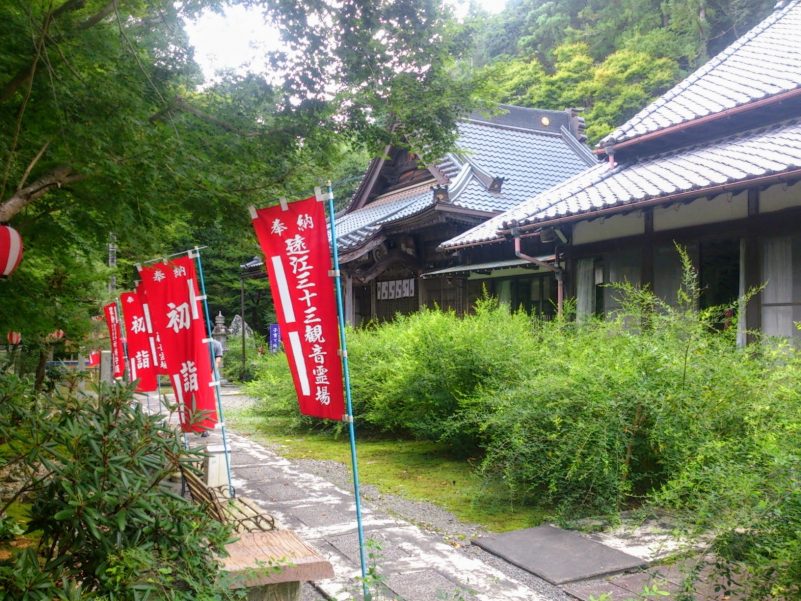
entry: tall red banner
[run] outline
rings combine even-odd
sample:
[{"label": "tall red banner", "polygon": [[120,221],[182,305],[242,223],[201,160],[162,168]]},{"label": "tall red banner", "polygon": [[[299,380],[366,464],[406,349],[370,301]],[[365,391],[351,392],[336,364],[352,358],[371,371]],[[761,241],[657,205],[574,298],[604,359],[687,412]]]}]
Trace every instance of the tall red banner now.
[{"label": "tall red banner", "polygon": [[120,299],[127,338],[130,377],[132,381],[137,381],[136,392],[151,392],[157,390],[157,382],[155,368],[156,357],[154,344],[151,349],[151,335],[148,330],[144,310],[137,294],[133,292],[125,292],[120,295]]},{"label": "tall red banner", "polygon": [[213,387],[212,369],[203,307],[199,292],[193,258],[182,257],[140,269],[141,285],[145,292],[152,326],[161,343],[166,361],[166,369],[177,400],[182,409],[181,422],[184,431],[199,431],[212,428],[217,421],[216,408],[216,396]]},{"label": "tall red banner", "polygon": [[136,287],[135,292],[141,305],[145,319],[145,326],[147,330],[149,341],[149,345],[154,363],[154,370],[156,375],[165,375],[168,373],[165,353],[158,334],[154,329],[150,313],[149,305],[144,287],[141,281]]},{"label": "tall red banner", "polygon": [[114,378],[122,378],[124,374],[124,355],[123,350],[119,316],[117,306],[115,302],[103,306],[109,332],[112,363],[112,374]]},{"label": "tall red banner", "polygon": [[323,418],[341,420],[345,412],[341,360],[339,356],[339,334],[333,281],[330,274],[331,262],[328,235],[323,204],[313,197],[289,204],[286,210],[278,206],[258,210],[253,224],[265,258],[273,298],[281,328],[281,335],[297,393],[300,409],[303,414]]}]

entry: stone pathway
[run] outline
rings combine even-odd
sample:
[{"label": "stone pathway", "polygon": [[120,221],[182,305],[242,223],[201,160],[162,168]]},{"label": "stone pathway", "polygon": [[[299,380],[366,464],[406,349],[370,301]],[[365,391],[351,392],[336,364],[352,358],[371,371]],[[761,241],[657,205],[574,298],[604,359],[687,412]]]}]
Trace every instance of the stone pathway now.
[{"label": "stone pathway", "polygon": [[[636,597],[644,584],[659,583],[661,588],[676,591],[679,583],[679,569],[651,568],[647,571],[612,575],[565,583],[555,586],[472,545],[462,546],[438,533],[429,531],[363,502],[363,524],[369,552],[380,576],[381,600],[426,601],[584,601],[610,592],[612,601],[622,601]],[[353,489],[342,487],[263,446],[228,429],[228,438],[231,454],[232,482],[237,494],[251,498],[275,516],[281,527],[290,528],[320,551],[333,565],[336,578],[304,586],[303,601],[326,599],[345,601],[361,599],[360,569]],[[665,552],[664,537],[640,533],[632,538],[614,535],[595,537],[596,541],[651,561]],[[228,409],[245,407],[253,401],[230,387],[223,392],[223,406]],[[220,445],[221,438],[218,430],[207,438],[191,437],[190,446]],[[708,600],[717,597],[707,588],[701,597]],[[156,411],[158,406],[151,398],[150,411]],[[560,557],[560,561],[571,562],[571,557]],[[588,543],[598,545],[588,537]]]},{"label": "stone pathway", "polygon": [[[229,437],[232,454],[233,483],[238,494],[255,499],[276,517],[283,526],[292,529],[318,549],[334,566],[336,579],[315,583],[330,598],[344,601],[360,596],[358,538],[355,525],[355,506],[352,493],[341,489],[321,477],[300,471],[290,461],[243,437],[232,433]],[[424,532],[416,526],[376,512],[365,505],[363,512],[364,537],[371,541],[373,554],[389,598],[399,597],[407,601],[433,601],[437,599],[489,601],[517,600],[524,601],[548,601],[545,596],[506,575],[497,569],[443,542],[438,535]]]}]

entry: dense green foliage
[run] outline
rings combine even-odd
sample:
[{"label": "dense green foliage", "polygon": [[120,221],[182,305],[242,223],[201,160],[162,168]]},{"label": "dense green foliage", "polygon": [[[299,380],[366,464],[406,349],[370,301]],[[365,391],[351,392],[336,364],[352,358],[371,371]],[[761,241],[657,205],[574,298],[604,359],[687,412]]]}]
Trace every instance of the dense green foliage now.
[{"label": "dense green foliage", "polygon": [[589,139],[595,142],[630,117],[686,74],[725,48],[766,16],[776,3],[772,0],[619,0],[581,0],[511,0],[501,14],[493,17],[477,16],[472,23],[478,38],[474,61],[484,67],[485,75],[496,84],[495,97],[499,101],[527,106],[560,110],[569,107],[585,107]]},{"label": "dense green foliage", "polygon": [[[16,275],[0,289],[0,331],[21,330],[27,351],[39,351],[48,332],[62,328],[73,342],[80,343],[90,317],[109,296],[105,283],[115,274],[120,287],[129,287],[135,277],[133,263],[198,245],[211,247],[212,310],[224,309],[229,319],[238,309],[238,267],[259,253],[248,219],[247,205],[273,203],[278,196],[301,197],[331,178],[338,196],[346,195],[369,158],[387,145],[411,146],[424,156],[442,154],[454,142],[456,117],[475,104],[472,79],[455,67],[455,59],[468,45],[438,0],[408,0],[378,4],[364,1],[279,3],[245,0],[233,2],[263,9],[287,39],[282,51],[271,56],[272,74],[228,74],[205,88],[183,27],[183,20],[223,6],[222,0],[196,0],[178,3],[167,0],[60,0],[53,2],[13,0],[0,3],[0,222],[10,222],[23,236],[27,253]],[[119,265],[117,272],[105,269],[109,233],[116,234]],[[264,312],[264,307],[247,298],[248,310]]]},{"label": "dense green foliage", "polygon": [[[481,473],[490,480],[502,483],[522,501],[549,504],[566,517],[615,512],[645,503],[687,518],[692,528],[716,533],[715,550],[726,560],[746,563],[755,583],[789,596],[799,594],[798,529],[801,525],[801,462],[797,450],[801,442],[801,354],[775,340],[738,350],[733,327],[721,332],[713,311],[697,312],[698,290],[689,276],[675,309],[646,291],[621,289],[624,309],[612,319],[579,324],[566,320],[540,321],[487,300],[478,304],[475,314],[459,320],[454,314],[428,311],[349,333],[349,352],[358,429],[448,443],[453,452],[480,459]],[[297,415],[294,395],[284,357],[270,357],[252,391],[262,397],[266,415]]]},{"label": "dense green foliage", "polygon": [[145,415],[126,387],[102,388],[95,394],[82,394],[69,389],[48,395],[31,395],[29,385],[12,377],[0,378],[0,467],[7,488],[0,497],[0,541],[24,534],[29,544],[16,546],[9,558],[0,561],[0,589],[8,599],[38,601],[92,599],[221,599],[229,596],[215,555],[223,552],[231,530],[207,517],[200,509],[164,486],[167,476],[175,471],[177,458],[186,456],[180,438],[157,416]]},{"label": "dense green foliage", "polygon": [[[767,14],[774,1],[711,0],[515,1],[496,17],[474,16],[459,26],[439,0],[272,3],[266,0],[230,0],[261,9],[286,36],[286,45],[270,56],[271,75],[230,73],[204,88],[182,20],[225,5],[221,0],[183,2],[124,0],[62,0],[53,3],[13,0],[0,5],[0,221],[9,221],[24,235],[26,258],[11,282],[1,282],[0,331],[22,330],[26,354],[47,356],[46,334],[60,328],[78,345],[87,331],[86,321],[109,296],[105,284],[112,274],[124,288],[135,278],[134,262],[197,245],[207,245],[211,312],[238,313],[238,266],[259,253],[248,224],[246,207],[281,196],[300,197],[330,177],[338,199],[347,199],[368,159],[389,144],[409,146],[424,157],[438,156],[454,143],[454,121],[465,111],[491,99],[545,108],[585,107],[589,137],[595,141],[688,71],[725,46]],[[266,322],[271,307],[254,282],[246,282],[246,312],[257,327]],[[117,235],[119,269],[105,269],[108,236]],[[461,57],[472,54],[479,76]]]}]

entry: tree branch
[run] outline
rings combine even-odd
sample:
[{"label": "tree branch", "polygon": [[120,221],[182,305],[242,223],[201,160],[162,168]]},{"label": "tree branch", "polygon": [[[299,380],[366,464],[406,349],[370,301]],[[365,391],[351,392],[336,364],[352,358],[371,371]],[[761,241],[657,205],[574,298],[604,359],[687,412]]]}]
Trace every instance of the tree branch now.
[{"label": "tree branch", "polygon": [[230,123],[203,111],[187,102],[182,96],[176,96],[169,105],[151,116],[148,120],[152,123],[166,119],[172,113],[179,110],[185,112],[217,126],[226,131],[240,135],[240,136],[252,138],[264,135],[264,132],[243,130]]},{"label": "tree branch", "polygon": [[[0,103],[4,102],[13,96],[15,92],[28,83],[34,75],[39,56],[37,55],[31,62],[20,69],[10,80],[6,82],[0,90]],[[112,0],[103,6],[100,10],[77,25],[78,30],[87,30],[114,12],[116,1]],[[69,0],[45,17],[45,23],[49,24],[51,20],[65,13],[81,9],[85,4],[85,0]],[[61,38],[55,39],[49,36],[46,27],[42,34],[42,38],[55,42],[61,41]]]},{"label": "tree branch", "polygon": [[60,188],[65,185],[78,181],[85,178],[70,167],[63,166],[55,169],[48,174],[38,179],[27,186],[17,191],[0,205],[0,223],[7,222],[28,205],[54,188]]},{"label": "tree branch", "polygon": [[17,192],[21,190],[35,165],[41,158],[46,151],[51,141],[47,141],[29,164],[24,173],[17,187]]},{"label": "tree branch", "polygon": [[78,24],[78,29],[83,30],[88,29],[95,25],[113,13],[115,9],[115,1],[111,0],[102,8],[96,13]]}]

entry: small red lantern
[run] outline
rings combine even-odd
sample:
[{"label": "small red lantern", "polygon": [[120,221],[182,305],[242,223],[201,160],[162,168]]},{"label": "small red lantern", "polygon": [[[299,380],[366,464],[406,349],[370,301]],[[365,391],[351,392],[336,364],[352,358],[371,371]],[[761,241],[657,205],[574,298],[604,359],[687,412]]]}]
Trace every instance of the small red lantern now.
[{"label": "small red lantern", "polygon": [[59,329],[56,330],[47,335],[47,340],[52,341],[57,341],[63,338],[65,334],[63,330]]},{"label": "small red lantern", "polygon": [[18,232],[9,226],[5,225],[0,225],[0,278],[4,278],[9,276],[15,271],[22,259],[23,253],[23,245],[22,240]]},{"label": "small red lantern", "polygon": [[7,334],[7,341],[9,345],[16,346],[21,343],[21,333],[14,331],[9,331]]}]

